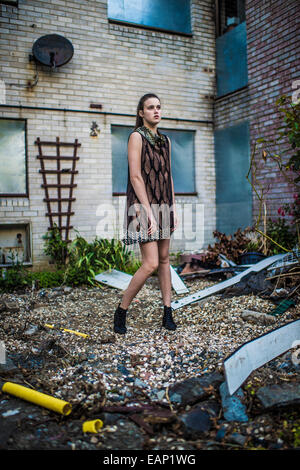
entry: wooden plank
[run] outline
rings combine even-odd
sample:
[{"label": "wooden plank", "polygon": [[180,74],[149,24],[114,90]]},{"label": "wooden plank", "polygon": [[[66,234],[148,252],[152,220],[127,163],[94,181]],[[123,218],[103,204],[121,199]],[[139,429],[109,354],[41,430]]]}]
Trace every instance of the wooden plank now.
[{"label": "wooden plank", "polygon": [[[45,170],[44,162],[43,158],[41,142],[39,137],[38,137],[36,142],[38,146],[38,150],[39,152],[41,169],[44,170]],[[43,185],[41,186],[45,188],[45,193],[46,199],[49,199],[48,185],[47,184],[46,176],[43,172],[42,176],[43,180]],[[49,213],[51,213],[51,206],[49,200],[47,203],[47,208]],[[50,225],[53,226],[53,220],[51,214],[49,217]]]},{"label": "wooden plank", "polygon": [[60,211],[62,212],[56,212],[46,213],[46,216],[50,216],[51,214],[52,218],[54,216],[63,216],[74,215],[74,212],[64,212]]},{"label": "wooden plank", "polygon": [[[57,202],[58,200],[58,198],[47,198],[49,199],[44,198],[43,201],[46,202]],[[71,199],[67,198],[61,198],[61,200],[60,198],[61,202],[67,202]],[[75,198],[71,198],[72,201],[74,201],[77,199]]]},{"label": "wooden plank", "polygon": [[[78,147],[82,146],[81,145],[81,143],[75,143],[77,144],[66,142],[59,142],[60,147],[61,146],[68,147],[74,147],[75,144]],[[40,141],[41,146],[42,145],[49,146],[56,146],[56,142],[44,141]],[[35,145],[36,144],[39,142],[35,141]]]},{"label": "wooden plank", "polygon": [[73,188],[78,186],[77,185],[77,184],[70,185],[70,184],[42,184],[41,187],[48,188],[58,188],[56,187],[65,188],[70,188],[72,186]]},{"label": "wooden plank", "polygon": [[[74,158],[72,163],[71,178],[71,182],[70,180],[71,185],[69,191],[69,193],[68,212],[71,213],[71,208],[73,192],[74,174],[79,172],[75,170],[76,166],[76,160],[78,145],[77,147],[78,139],[75,139],[75,143],[73,151],[73,156]],[[70,215],[67,216],[66,226],[68,227],[70,224]],[[69,230],[67,227],[66,231],[65,235],[67,240],[69,234]]]},{"label": "wooden plank", "polygon": [[61,160],[67,160],[69,161],[78,160],[81,158],[79,157],[75,157],[75,158],[72,156],[64,156],[60,155],[59,157],[55,156],[46,156],[46,155],[42,157],[38,155],[37,157],[38,159],[51,160],[57,160],[59,158]]},{"label": "wooden plank", "polygon": [[52,174],[78,174],[78,171],[73,171],[70,169],[63,169],[59,170],[39,170],[39,173]]}]

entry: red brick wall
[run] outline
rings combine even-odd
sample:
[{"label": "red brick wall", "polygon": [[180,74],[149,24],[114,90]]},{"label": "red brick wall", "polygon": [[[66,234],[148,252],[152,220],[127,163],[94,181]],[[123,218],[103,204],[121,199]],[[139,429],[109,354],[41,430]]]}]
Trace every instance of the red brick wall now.
[{"label": "red brick wall", "polygon": [[[251,150],[257,138],[262,137],[270,139],[276,137],[275,127],[281,122],[280,114],[276,109],[275,101],[283,94],[291,96],[293,92],[292,83],[300,78],[300,60],[299,29],[300,7],[299,0],[246,0],[247,49],[248,59],[248,89]],[[285,181],[274,163],[263,164],[261,156],[261,144],[257,144],[256,162],[258,166],[257,177],[259,184],[269,188],[266,198],[269,215],[276,216],[278,207],[284,202],[292,201],[294,191],[293,186]],[[253,198],[254,217],[258,211],[258,203],[254,193]],[[273,147],[269,149],[276,151],[284,147]],[[285,155],[284,162],[291,153],[289,150]]]}]

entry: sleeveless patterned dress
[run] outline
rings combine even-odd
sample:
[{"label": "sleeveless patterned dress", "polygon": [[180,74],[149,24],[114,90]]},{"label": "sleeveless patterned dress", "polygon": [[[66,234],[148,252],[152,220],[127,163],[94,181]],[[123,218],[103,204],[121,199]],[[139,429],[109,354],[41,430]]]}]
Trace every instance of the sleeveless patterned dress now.
[{"label": "sleeveless patterned dress", "polygon": [[141,166],[141,174],[144,181],[149,203],[157,223],[157,231],[148,234],[149,221],[144,207],[140,204],[130,180],[129,165],[128,166],[128,178],[126,196],[126,208],[124,216],[124,235],[121,239],[124,244],[128,245],[140,242],[144,243],[164,239],[170,238],[174,230],[173,196],[172,191],[171,174],[169,141],[166,135],[159,133],[155,135],[145,125],[137,128],[134,132],[139,132],[142,137]]}]

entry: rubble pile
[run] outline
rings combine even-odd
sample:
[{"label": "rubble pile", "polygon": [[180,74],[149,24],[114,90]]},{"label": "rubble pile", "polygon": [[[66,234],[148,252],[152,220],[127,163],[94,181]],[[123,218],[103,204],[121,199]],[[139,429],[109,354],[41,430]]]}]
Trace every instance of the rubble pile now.
[{"label": "rubble pile", "polygon": [[[294,303],[270,321],[268,317],[278,303],[292,292],[295,286],[278,287],[275,282],[263,283],[264,295],[260,296],[248,286],[248,290],[231,292],[224,291],[175,311],[174,318],[179,327],[172,333],[162,328],[162,305],[158,279],[152,275],[128,309],[127,335],[121,336],[113,334],[113,313],[121,297],[121,291],[108,286],[72,288],[66,287],[2,294],[0,305],[0,338],[5,345],[6,361],[0,365],[0,382],[10,381],[70,402],[73,410],[68,416],[63,416],[0,391],[0,449],[133,449],[138,450],[249,449],[253,448],[284,449],[300,447],[299,380],[300,365],[295,350],[291,349],[252,373],[235,394],[229,395],[224,374],[223,361],[244,343],[299,318],[300,313],[297,292],[293,294]],[[184,280],[191,294],[216,283],[215,279],[201,278]],[[99,418],[104,424],[96,434],[83,433],[82,422]]]}]

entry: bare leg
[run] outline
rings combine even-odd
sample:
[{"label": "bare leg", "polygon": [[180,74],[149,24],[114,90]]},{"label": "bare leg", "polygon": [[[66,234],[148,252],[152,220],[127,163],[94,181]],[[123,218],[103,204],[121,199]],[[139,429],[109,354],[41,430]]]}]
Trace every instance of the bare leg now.
[{"label": "bare leg", "polygon": [[164,305],[169,306],[171,305],[171,277],[169,257],[169,253],[170,239],[165,239],[163,240],[159,240],[158,242],[159,262],[158,271],[160,287],[162,295],[163,303]]},{"label": "bare leg", "polygon": [[157,242],[149,242],[145,243],[140,243],[140,247],[142,258],[142,264],[140,268],[136,271],[123,295],[122,300],[120,307],[127,310],[132,300],[140,290],[143,286],[147,279],[153,272],[158,266],[158,259],[159,259]]}]

